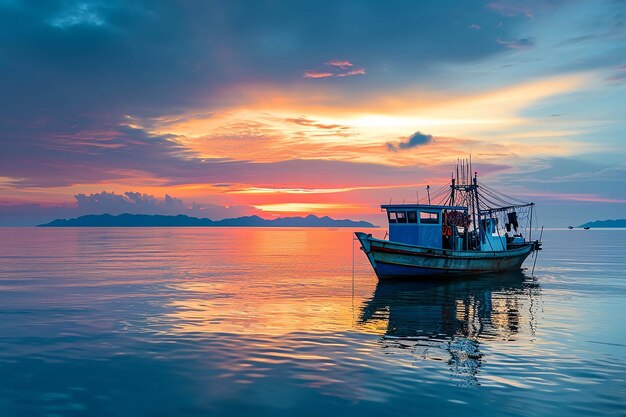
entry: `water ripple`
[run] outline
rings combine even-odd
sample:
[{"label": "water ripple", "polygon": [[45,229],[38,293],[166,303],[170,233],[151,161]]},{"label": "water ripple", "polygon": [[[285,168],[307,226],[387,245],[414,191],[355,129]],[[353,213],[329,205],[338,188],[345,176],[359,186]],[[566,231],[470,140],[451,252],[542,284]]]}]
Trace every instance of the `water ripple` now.
[{"label": "water ripple", "polygon": [[[0,404],[4,416],[47,415],[89,416],[200,415],[359,415],[367,412],[388,415],[417,410],[425,414],[510,415],[625,415],[626,379],[626,330],[618,317],[624,317],[626,233],[576,234],[585,241],[573,239],[567,231],[547,231],[535,279],[523,273],[469,280],[411,283],[378,283],[363,257],[357,256],[353,290],[351,230],[151,229],[0,230],[0,336]],[[603,245],[610,238],[614,247]]]}]

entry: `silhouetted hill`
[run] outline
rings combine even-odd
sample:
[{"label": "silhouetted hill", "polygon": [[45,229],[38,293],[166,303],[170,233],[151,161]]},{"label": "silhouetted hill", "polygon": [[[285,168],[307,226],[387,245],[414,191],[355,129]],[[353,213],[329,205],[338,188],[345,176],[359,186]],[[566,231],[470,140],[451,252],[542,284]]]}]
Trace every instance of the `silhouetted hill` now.
[{"label": "silhouetted hill", "polygon": [[255,215],[226,219],[215,221],[205,218],[190,217],[185,215],[178,215],[174,216],[163,215],[125,214],[117,215],[104,214],[100,215],[87,215],[69,219],[57,219],[48,223],[39,225],[36,227],[185,227],[189,226],[194,227],[301,227],[377,227],[368,222],[362,221],[355,221],[347,219],[341,220],[336,220],[326,216],[320,218],[314,215],[309,215],[305,217],[289,217],[267,220]]},{"label": "silhouetted hill", "polygon": [[613,220],[599,220],[588,222],[579,226],[580,227],[603,228],[626,228],[626,219],[617,219]]}]

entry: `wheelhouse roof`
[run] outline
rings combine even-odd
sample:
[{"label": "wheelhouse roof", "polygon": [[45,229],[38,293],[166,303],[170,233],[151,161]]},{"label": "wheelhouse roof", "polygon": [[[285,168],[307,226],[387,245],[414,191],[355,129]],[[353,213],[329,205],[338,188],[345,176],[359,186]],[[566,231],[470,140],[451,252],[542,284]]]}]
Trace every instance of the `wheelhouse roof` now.
[{"label": "wheelhouse roof", "polygon": [[466,211],[469,209],[465,206],[459,206],[439,205],[417,204],[391,204],[387,205],[381,205],[381,208],[387,210],[399,210],[414,209],[447,210],[459,210]]}]

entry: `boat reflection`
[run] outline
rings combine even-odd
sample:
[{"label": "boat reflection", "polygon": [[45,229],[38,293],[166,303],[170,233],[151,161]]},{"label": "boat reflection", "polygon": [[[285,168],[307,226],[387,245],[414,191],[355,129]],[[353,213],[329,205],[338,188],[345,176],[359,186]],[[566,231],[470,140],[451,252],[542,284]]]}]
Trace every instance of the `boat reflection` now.
[{"label": "boat reflection", "polygon": [[536,324],[536,305],[540,289],[535,280],[525,275],[520,271],[505,274],[486,276],[469,280],[454,280],[431,282],[405,282],[379,281],[371,299],[365,302],[361,309],[358,326],[364,329],[381,334],[381,346],[390,353],[411,351],[417,359],[446,361],[454,375],[471,384],[475,383],[484,355],[481,351],[481,341],[513,341],[520,332],[534,335]]}]

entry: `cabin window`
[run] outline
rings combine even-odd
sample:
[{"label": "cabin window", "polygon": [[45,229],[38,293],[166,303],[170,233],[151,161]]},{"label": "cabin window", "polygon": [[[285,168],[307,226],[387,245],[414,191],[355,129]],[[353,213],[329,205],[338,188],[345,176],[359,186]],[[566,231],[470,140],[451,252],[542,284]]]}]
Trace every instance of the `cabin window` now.
[{"label": "cabin window", "polygon": [[396,217],[396,213],[394,212],[388,212],[388,219],[389,223],[395,223],[397,222]]},{"label": "cabin window", "polygon": [[397,223],[407,223],[406,212],[402,211],[403,212],[396,212]]},{"label": "cabin window", "polygon": [[417,223],[417,212],[415,211],[408,211],[407,214],[407,219],[408,223]]},{"label": "cabin window", "polygon": [[438,224],[439,222],[439,213],[435,212],[428,212],[420,211],[420,223],[425,224]]}]

